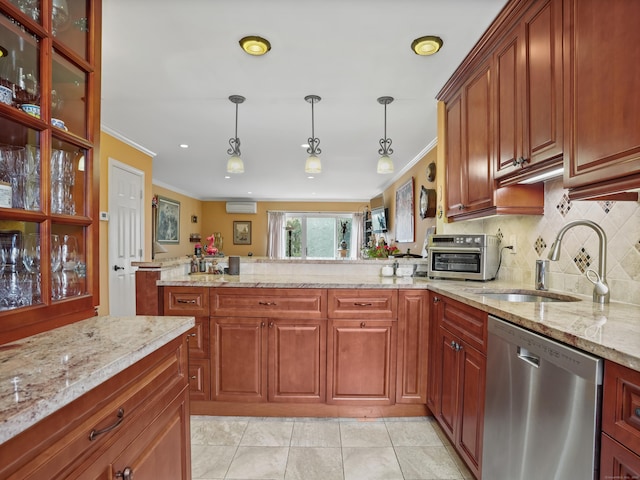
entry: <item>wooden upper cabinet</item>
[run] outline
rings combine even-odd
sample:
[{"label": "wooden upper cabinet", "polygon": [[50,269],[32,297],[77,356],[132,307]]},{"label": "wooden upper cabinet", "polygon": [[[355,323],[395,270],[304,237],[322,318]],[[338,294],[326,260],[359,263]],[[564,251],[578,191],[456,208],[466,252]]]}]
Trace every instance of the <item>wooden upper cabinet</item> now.
[{"label": "wooden upper cabinet", "polygon": [[637,47],[640,43],[640,31],[637,20],[640,16],[640,2],[633,0],[612,0],[604,4],[595,0],[564,0],[564,69],[565,107],[564,124],[565,128],[564,183],[570,190],[570,198],[587,198],[640,188],[640,97],[638,93],[638,80],[640,76]]},{"label": "wooden upper cabinet", "polygon": [[493,199],[492,154],[490,128],[491,122],[491,96],[489,62],[481,66],[469,80],[462,86],[459,96],[454,97],[447,106],[447,152],[452,153],[447,158],[446,176],[447,180],[447,217],[453,217],[492,207]]},{"label": "wooden upper cabinet", "polygon": [[534,3],[521,20],[498,45],[493,56],[493,77],[495,92],[496,179],[500,180],[508,177],[514,183],[539,172],[560,166],[563,146],[562,101],[562,5],[560,0],[545,0]]}]

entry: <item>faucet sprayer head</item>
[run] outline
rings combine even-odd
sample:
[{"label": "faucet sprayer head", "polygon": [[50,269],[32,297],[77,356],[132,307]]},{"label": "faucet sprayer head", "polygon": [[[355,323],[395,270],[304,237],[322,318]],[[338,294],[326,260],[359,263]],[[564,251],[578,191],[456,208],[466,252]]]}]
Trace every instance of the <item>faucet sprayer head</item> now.
[{"label": "faucet sprayer head", "polygon": [[561,239],[559,236],[553,243],[550,248],[549,254],[548,255],[548,259],[552,261],[556,261],[559,259],[561,247]]}]

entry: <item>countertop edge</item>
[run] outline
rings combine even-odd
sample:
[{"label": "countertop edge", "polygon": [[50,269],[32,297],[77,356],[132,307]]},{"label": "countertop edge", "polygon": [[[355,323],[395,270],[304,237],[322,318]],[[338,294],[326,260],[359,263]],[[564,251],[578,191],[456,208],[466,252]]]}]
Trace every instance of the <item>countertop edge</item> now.
[{"label": "countertop edge", "polygon": [[[3,419],[0,425],[0,445],[23,432],[43,419],[76,400],[86,393],[120,373],[146,356],[161,348],[189,330],[195,325],[195,317],[183,316],[185,317],[173,317],[178,323],[158,336],[144,341],[115,360],[102,364],[69,387],[58,391],[52,395],[36,400],[15,414]],[[108,317],[94,317],[76,323],[80,323],[99,318],[121,319],[130,317]],[[71,324],[60,329],[72,328],[78,324]],[[146,318],[154,318],[147,316],[140,316]],[[158,317],[164,319],[168,317]]]}]

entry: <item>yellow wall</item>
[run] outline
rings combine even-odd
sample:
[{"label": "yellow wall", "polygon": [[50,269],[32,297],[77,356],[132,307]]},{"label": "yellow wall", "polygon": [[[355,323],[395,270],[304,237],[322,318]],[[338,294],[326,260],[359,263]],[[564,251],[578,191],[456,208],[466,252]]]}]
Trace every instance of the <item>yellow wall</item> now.
[{"label": "yellow wall", "polygon": [[[151,206],[152,188],[152,157],[101,131],[100,146],[100,192],[99,211],[108,211],[108,186],[109,158],[116,160],[144,172],[145,180],[145,197],[144,204]],[[98,315],[105,315],[109,313],[109,275],[108,252],[108,222],[101,220],[99,228],[99,252],[100,258],[99,262],[100,274],[100,304],[98,310]],[[146,238],[145,245],[150,244],[151,232],[151,215],[145,215],[144,233]],[[146,253],[150,260],[150,252]]]},{"label": "yellow wall", "polygon": [[[437,162],[437,148],[433,148],[419,161],[408,171],[404,174],[383,192],[385,207],[389,208],[389,232],[387,235],[387,243],[396,244],[401,251],[405,253],[408,248],[413,253],[420,254],[426,234],[428,228],[435,225],[437,219],[433,218],[422,219],[420,216],[420,203],[419,205],[421,185],[428,189],[436,189],[436,183],[427,181],[427,166],[432,162]],[[414,179],[414,242],[395,243],[395,216],[396,190],[409,180],[412,176]]]},{"label": "yellow wall", "polygon": [[[190,233],[200,233],[200,227],[202,224],[202,201],[187,196],[153,184],[153,194],[161,196],[180,203],[180,231],[178,244],[161,244],[167,249],[168,253],[156,253],[155,260],[161,260],[164,258],[172,258],[192,254],[194,244],[190,243]],[[149,260],[151,254],[150,249],[151,239],[151,235],[146,237],[146,245],[149,245]],[[192,216],[197,216],[197,223],[192,223]]]},{"label": "yellow wall", "polygon": [[[223,239],[223,252],[227,255],[236,255],[245,256],[250,252],[255,256],[267,256],[267,211],[318,212],[347,212],[351,213],[362,212],[366,204],[359,202],[257,202],[257,214],[227,214],[224,200],[215,202],[203,202],[202,211],[202,223],[198,224],[200,230],[194,230],[202,234],[203,245],[206,241],[206,238],[216,232],[221,232]],[[252,238],[251,245],[233,245],[233,221],[251,221],[252,231]]]}]

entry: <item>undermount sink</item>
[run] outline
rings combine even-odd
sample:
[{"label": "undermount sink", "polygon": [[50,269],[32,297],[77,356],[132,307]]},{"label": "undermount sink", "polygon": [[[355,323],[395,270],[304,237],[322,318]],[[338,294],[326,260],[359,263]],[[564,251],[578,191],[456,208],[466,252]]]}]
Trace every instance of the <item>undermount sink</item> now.
[{"label": "undermount sink", "polygon": [[486,290],[468,290],[472,293],[495,300],[511,302],[570,302],[581,301],[581,299],[573,296],[544,291],[515,289],[496,289]]}]

